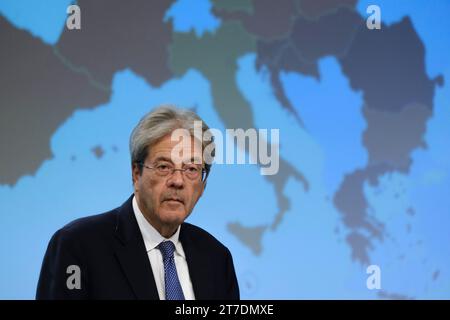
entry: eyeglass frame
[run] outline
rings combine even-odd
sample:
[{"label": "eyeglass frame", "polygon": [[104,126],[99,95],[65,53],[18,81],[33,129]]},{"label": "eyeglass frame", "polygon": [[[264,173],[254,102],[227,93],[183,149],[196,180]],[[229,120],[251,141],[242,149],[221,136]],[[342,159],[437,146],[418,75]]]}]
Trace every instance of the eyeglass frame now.
[{"label": "eyeglass frame", "polygon": [[[205,183],[207,179],[209,174],[209,170],[205,169],[207,168],[202,167],[201,172],[201,179],[202,183]],[[183,177],[184,175],[184,171],[185,173],[187,169],[180,168],[178,169],[174,167],[171,172],[170,172],[166,175],[160,176],[163,177],[168,177],[173,175],[175,171],[179,171],[182,172]],[[142,167],[149,169],[156,169],[155,167],[149,166],[147,165],[143,162],[135,162]],[[190,179],[192,181],[196,181],[191,179]]]}]

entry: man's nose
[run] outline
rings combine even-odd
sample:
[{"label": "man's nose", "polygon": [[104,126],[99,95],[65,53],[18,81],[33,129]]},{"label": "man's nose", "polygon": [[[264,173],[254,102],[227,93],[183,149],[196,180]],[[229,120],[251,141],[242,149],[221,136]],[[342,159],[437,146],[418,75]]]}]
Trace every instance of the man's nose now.
[{"label": "man's nose", "polygon": [[169,177],[167,181],[168,186],[170,187],[181,188],[184,186],[184,178],[183,173],[179,170],[175,170]]}]

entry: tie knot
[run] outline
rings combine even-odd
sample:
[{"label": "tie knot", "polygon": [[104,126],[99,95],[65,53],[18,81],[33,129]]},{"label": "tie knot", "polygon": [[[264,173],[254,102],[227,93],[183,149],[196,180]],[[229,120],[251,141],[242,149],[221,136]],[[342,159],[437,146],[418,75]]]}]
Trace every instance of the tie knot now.
[{"label": "tie knot", "polygon": [[163,257],[163,260],[166,260],[172,258],[175,250],[175,246],[173,242],[171,241],[162,241],[158,246],[159,250],[160,250]]}]

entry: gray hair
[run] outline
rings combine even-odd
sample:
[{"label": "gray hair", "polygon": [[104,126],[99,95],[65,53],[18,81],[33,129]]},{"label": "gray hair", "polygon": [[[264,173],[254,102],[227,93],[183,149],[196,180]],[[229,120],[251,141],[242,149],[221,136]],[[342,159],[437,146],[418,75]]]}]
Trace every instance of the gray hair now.
[{"label": "gray hair", "polygon": [[[133,130],[130,137],[130,143],[131,165],[137,164],[141,175],[142,171],[142,165],[150,151],[151,147],[160,139],[177,129],[185,129],[189,131],[192,136],[194,136],[194,121],[202,121],[202,134],[204,134],[209,128],[205,122],[193,111],[186,109],[181,109],[171,105],[162,105],[143,116],[137,125]],[[214,137],[210,135],[211,139],[209,140],[202,139],[202,151],[209,145],[212,144],[210,148],[212,149],[211,156],[213,158],[215,154]],[[212,160],[208,159],[205,163],[206,178],[211,168]]]}]

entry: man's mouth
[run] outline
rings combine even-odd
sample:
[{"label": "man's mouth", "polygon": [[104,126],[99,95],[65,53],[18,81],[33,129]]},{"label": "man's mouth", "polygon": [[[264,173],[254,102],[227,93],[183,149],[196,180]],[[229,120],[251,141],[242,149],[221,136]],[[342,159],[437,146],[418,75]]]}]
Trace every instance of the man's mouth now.
[{"label": "man's mouth", "polygon": [[178,202],[184,204],[183,200],[179,198],[168,198],[162,201],[164,202],[169,201],[173,201]]}]

